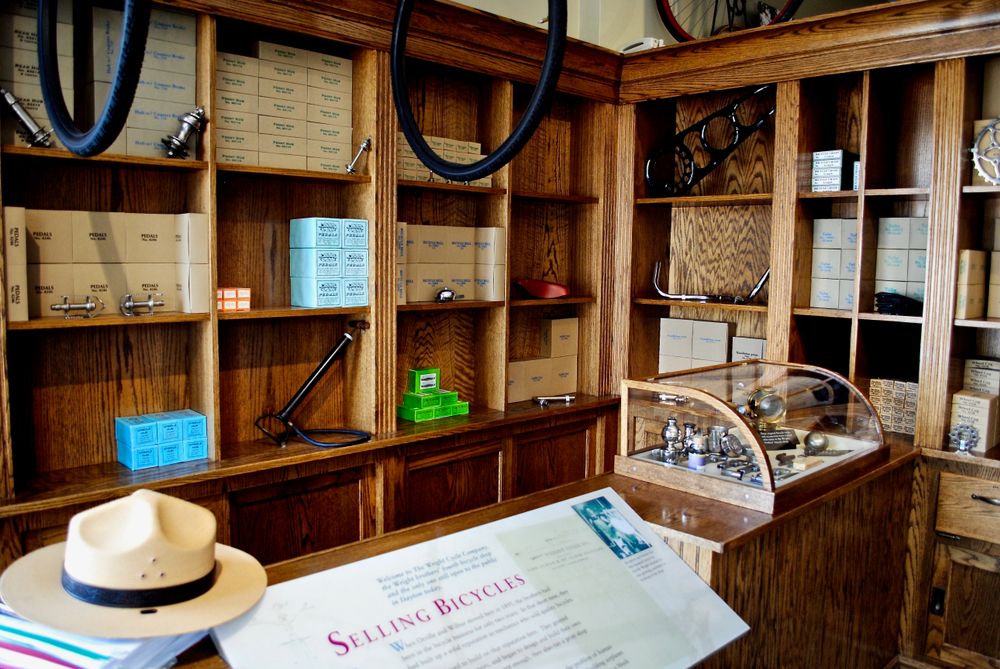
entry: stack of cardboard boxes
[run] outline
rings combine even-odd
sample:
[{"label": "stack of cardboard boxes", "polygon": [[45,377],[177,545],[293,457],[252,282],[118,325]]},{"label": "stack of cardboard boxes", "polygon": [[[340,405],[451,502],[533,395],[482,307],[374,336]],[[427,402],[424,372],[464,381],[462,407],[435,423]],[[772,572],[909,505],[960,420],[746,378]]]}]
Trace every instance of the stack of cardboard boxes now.
[{"label": "stack of cardboard boxes", "polygon": [[8,287],[24,286],[27,300],[15,306],[8,295],[8,320],[14,321],[56,315],[49,306],[62,302],[65,295],[91,296],[102,299],[106,306],[105,315],[117,315],[119,302],[124,293],[132,293],[138,298],[148,293],[161,293],[165,305],[154,310],[206,314],[210,308],[211,275],[210,271],[208,217],[204,214],[169,215],[73,211],[27,210],[17,207],[4,207]]},{"label": "stack of cardboard boxes", "polygon": [[982,318],[986,311],[987,252],[983,251],[964,249],[959,251],[959,259],[957,276],[956,305],[955,319],[975,319]]},{"label": "stack of cardboard boxes", "polygon": [[[37,53],[37,0],[17,0],[3,3],[0,15],[0,86],[18,98],[21,104],[39,125],[48,130],[52,129],[42,97],[39,65]],[[59,76],[65,102],[70,115],[74,115],[74,76],[72,3],[64,1],[57,4],[57,56]],[[0,128],[3,144],[19,146],[31,146],[13,113],[4,106]],[[53,147],[62,148],[54,134],[49,137]]]},{"label": "stack of cardboard boxes", "polygon": [[813,239],[810,308],[852,310],[854,302],[854,282],[856,274],[857,234],[857,219],[815,219],[813,223]]},{"label": "stack of cardboard boxes", "polygon": [[216,59],[217,162],[224,163],[343,173],[353,157],[352,142],[352,60],[266,42],[256,42],[253,48],[254,58],[218,52]]},{"label": "stack of cardboard boxes", "polygon": [[879,416],[885,431],[894,432],[912,435],[915,430],[917,409],[918,383],[904,380],[872,378],[870,382],[869,399]]},{"label": "stack of cardboard boxes", "polygon": [[205,416],[189,409],[156,413],[139,416],[119,417],[115,419],[115,429],[119,462],[133,470],[142,469],[207,458],[207,420]]},{"label": "stack of cardboard boxes", "polygon": [[541,396],[575,394],[577,387],[577,378],[579,323],[578,318],[565,318],[561,319],[542,319],[540,333],[540,358],[510,361],[508,368],[508,402],[518,402]]},{"label": "stack of cardboard boxes", "polygon": [[[197,24],[195,15],[153,8],[151,16],[145,54],[134,101],[123,131],[107,152],[148,157],[168,157],[162,139],[180,131],[179,117],[192,111],[196,105],[196,60]],[[85,121],[92,125],[104,108],[114,76],[119,54],[123,17],[123,12],[95,7],[93,11],[93,31],[88,67],[89,78],[84,91],[86,103]],[[196,132],[188,139],[189,159],[195,159],[198,139]]]},{"label": "stack of cardboard boxes", "polygon": [[852,190],[859,190],[860,164],[858,155],[840,150],[813,152],[812,175],[812,192],[831,192]]},{"label": "stack of cardboard boxes", "polygon": [[414,422],[419,422],[469,414],[469,402],[459,400],[458,392],[440,388],[440,368],[409,369],[408,389],[403,395],[403,405],[397,405],[397,417]]},{"label": "stack of cardboard boxes", "polygon": [[928,218],[907,218],[894,217],[878,219],[875,285],[875,293],[892,293],[904,295],[920,302],[924,301],[928,240]]},{"label": "stack of cardboard boxes", "polygon": [[[731,336],[736,324],[722,322],[669,318],[662,318],[660,322],[660,336],[658,373],[667,373],[715,365],[727,362],[762,358],[766,357],[766,340],[761,339]],[[732,344],[732,354],[730,358],[730,344]]]},{"label": "stack of cardboard boxes", "polygon": [[[463,165],[473,164],[481,159],[481,143],[423,135],[425,141],[433,151],[446,161]],[[398,132],[397,141],[397,165],[396,172],[398,180],[412,180],[438,182],[446,182],[444,178],[430,171],[416,156],[402,132]],[[492,187],[492,174],[478,180],[470,181],[467,185],[487,187]]]},{"label": "stack of cardboard boxes", "polygon": [[998,430],[998,395],[1000,395],[1000,361],[987,359],[967,359],[965,363],[963,382],[963,389],[953,395],[950,423],[952,427],[962,424],[976,428],[978,433],[978,443],[972,450],[978,452],[985,452],[1000,442],[1000,430]]},{"label": "stack of cardboard boxes", "polygon": [[369,272],[368,221],[363,219],[318,218],[291,219],[290,231],[291,305],[296,307],[329,308],[368,306],[369,301],[368,282]]},{"label": "stack of cardboard boxes", "polygon": [[405,294],[397,289],[397,303],[434,301],[439,291],[445,288],[454,290],[460,300],[499,301],[505,300],[506,288],[505,269],[506,255],[505,230],[501,228],[474,228],[455,226],[410,225],[400,222],[397,234],[397,288],[405,286]]}]

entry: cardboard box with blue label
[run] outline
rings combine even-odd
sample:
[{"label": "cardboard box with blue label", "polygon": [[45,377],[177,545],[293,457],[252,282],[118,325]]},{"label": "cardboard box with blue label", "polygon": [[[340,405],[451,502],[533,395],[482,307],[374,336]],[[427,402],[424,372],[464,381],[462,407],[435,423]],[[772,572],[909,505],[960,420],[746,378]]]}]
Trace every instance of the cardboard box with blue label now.
[{"label": "cardboard box with blue label", "polygon": [[578,351],[578,342],[579,320],[575,318],[565,318],[561,319],[542,319],[540,337],[540,357],[555,358],[567,356],[576,356]]}]

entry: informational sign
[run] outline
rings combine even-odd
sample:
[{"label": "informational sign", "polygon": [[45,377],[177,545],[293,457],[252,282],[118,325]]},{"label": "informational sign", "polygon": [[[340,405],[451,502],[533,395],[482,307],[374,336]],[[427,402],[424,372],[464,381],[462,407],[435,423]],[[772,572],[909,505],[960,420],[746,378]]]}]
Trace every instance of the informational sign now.
[{"label": "informational sign", "polygon": [[502,669],[556,667],[560,669],[675,668],[690,667],[745,634],[749,628],[610,488],[382,555],[269,587],[260,603],[243,617],[212,630],[221,655],[235,669],[295,668]]}]

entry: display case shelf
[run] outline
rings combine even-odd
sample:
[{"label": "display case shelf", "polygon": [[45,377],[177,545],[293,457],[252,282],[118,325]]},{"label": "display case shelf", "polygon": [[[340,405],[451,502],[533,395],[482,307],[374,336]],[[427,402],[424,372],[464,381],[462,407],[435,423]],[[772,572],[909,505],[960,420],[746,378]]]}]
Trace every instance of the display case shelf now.
[{"label": "display case shelf", "polygon": [[726,207],[731,206],[770,205],[774,196],[770,193],[752,193],[750,194],[715,195],[703,195],[672,197],[650,198],[639,198],[634,201],[638,205],[670,205],[674,207]]},{"label": "display case shelf", "polygon": [[132,325],[138,326],[155,324],[208,321],[212,318],[209,313],[199,313],[191,314],[175,312],[158,312],[151,316],[139,316],[127,317],[122,315],[67,319],[60,316],[55,316],[16,322],[7,322],[7,329],[13,331],[22,330],[67,329],[71,328]]},{"label": "display case shelf", "polygon": [[405,188],[439,192],[448,193],[460,193],[478,195],[504,195],[508,191],[504,188],[496,188],[476,186],[472,186],[456,183],[430,182],[414,180],[397,180],[397,186],[401,188]]},{"label": "display case shelf", "polygon": [[967,195],[991,198],[1000,197],[1000,186],[962,186],[962,194]]},{"label": "display case shelf", "polygon": [[366,314],[371,312],[371,307],[367,306],[336,308],[313,308],[276,306],[255,308],[245,311],[230,311],[218,313],[218,320],[234,320],[257,319],[303,317]]},{"label": "display case shelf", "polygon": [[208,162],[199,160],[187,160],[131,156],[116,154],[102,154],[90,157],[79,156],[63,149],[50,149],[1,145],[0,152],[5,156],[17,156],[62,161],[79,161],[120,165],[133,167],[163,170],[196,171],[208,169]]}]

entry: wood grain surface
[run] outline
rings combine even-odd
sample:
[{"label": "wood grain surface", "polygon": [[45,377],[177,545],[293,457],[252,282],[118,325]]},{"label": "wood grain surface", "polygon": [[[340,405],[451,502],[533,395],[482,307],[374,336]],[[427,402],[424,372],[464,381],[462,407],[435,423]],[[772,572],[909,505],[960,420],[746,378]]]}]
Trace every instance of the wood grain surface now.
[{"label": "wood grain surface", "polygon": [[879,71],[872,74],[872,86],[866,166],[866,188],[925,188],[931,186],[933,151],[933,144],[929,141],[934,130],[934,104],[935,75],[933,65],[920,65],[905,68]]},{"label": "wood grain surface", "polygon": [[402,404],[402,393],[407,390],[409,369],[437,368],[441,370],[441,388],[458,392],[460,400],[480,404],[475,393],[477,368],[475,355],[476,347],[475,333],[477,313],[472,311],[453,310],[432,312],[401,312],[397,317],[396,390],[396,404]]},{"label": "wood grain surface", "polygon": [[435,520],[499,502],[499,442],[493,442],[495,452],[462,457],[461,452],[450,454],[446,460],[423,466],[408,466],[406,476],[406,495],[405,520],[397,526],[406,527]]},{"label": "wood grain surface", "polygon": [[512,496],[521,496],[583,479],[592,471],[595,443],[592,422],[569,425],[517,438],[515,448],[516,472]]}]

